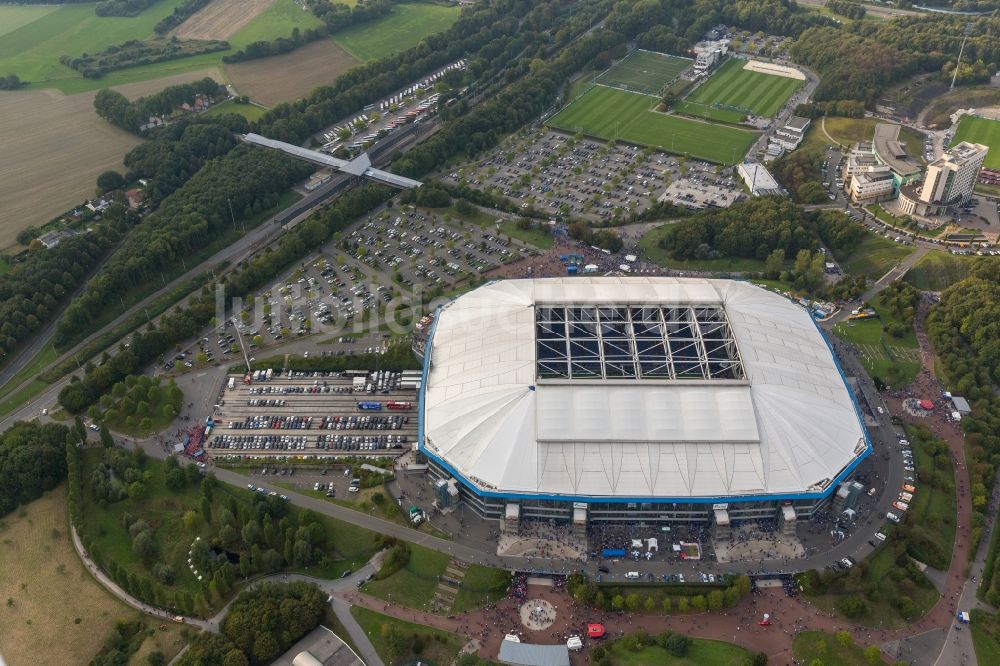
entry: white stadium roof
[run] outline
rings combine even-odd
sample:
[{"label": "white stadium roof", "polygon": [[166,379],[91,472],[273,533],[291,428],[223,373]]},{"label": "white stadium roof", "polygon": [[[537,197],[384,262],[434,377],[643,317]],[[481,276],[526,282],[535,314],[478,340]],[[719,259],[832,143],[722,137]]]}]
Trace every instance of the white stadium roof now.
[{"label": "white stadium roof", "polygon": [[864,454],[868,446],[854,402],[825,340],[805,310],[781,296],[741,281],[645,277],[569,277],[493,282],[462,296],[439,311],[429,349],[429,367],[422,403],[422,449],[486,494],[601,499],[649,498],[714,500],[729,497],[790,497],[823,493],[835,478]]}]

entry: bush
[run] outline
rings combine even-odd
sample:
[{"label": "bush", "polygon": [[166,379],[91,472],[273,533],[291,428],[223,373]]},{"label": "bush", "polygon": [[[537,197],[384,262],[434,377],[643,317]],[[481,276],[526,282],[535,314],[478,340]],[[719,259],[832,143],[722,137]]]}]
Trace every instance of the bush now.
[{"label": "bush", "polygon": [[666,640],[665,649],[672,655],[679,658],[686,656],[690,647],[690,639],[685,635],[674,633]]}]

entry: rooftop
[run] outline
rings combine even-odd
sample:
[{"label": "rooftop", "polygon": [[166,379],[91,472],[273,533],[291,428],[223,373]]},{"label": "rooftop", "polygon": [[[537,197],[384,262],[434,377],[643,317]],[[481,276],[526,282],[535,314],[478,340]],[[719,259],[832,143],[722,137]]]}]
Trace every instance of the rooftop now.
[{"label": "rooftop", "polygon": [[720,497],[768,497],[824,494],[834,480],[868,452],[867,440],[854,402],[830,350],[807,311],[779,295],[740,281],[673,278],[595,276],[494,282],[461,296],[440,311],[428,346],[419,438],[423,450],[479,492],[499,495],[624,501],[628,498],[668,498],[707,501]]},{"label": "rooftop", "polygon": [[903,177],[910,176],[919,173],[920,167],[914,159],[907,154],[905,147],[898,139],[900,126],[886,123],[878,123],[875,127],[873,145],[875,154],[882,163],[890,167],[894,172]]},{"label": "rooftop", "polygon": [[785,124],[785,127],[800,132],[805,131],[811,123],[811,120],[807,118],[795,116],[791,116]]}]

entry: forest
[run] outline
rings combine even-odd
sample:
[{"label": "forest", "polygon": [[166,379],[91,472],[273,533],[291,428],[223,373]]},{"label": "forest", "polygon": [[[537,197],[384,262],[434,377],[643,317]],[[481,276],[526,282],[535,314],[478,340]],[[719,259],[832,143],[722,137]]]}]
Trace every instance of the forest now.
[{"label": "forest", "polygon": [[706,211],[673,225],[660,241],[660,246],[669,251],[675,259],[709,259],[727,257],[740,257],[764,260],[776,250],[782,250],[785,256],[793,257],[801,250],[816,251],[822,244],[836,254],[848,253],[857,246],[864,234],[864,230],[838,211],[806,212],[785,197],[758,197],[735,205],[729,208]]},{"label": "forest", "polygon": [[179,661],[179,666],[206,666],[218,664],[233,666],[240,664],[257,665],[270,663],[300,638],[319,625],[327,608],[326,595],[313,583],[293,582],[288,584],[266,583],[243,592],[231,606],[222,622],[221,635],[204,632],[198,635]]},{"label": "forest", "polygon": [[86,78],[99,78],[108,72],[124,68],[161,62],[186,57],[229,49],[229,43],[223,40],[184,40],[173,38],[144,41],[138,40],[130,40],[118,45],[109,46],[103,50],[78,56],[63,55],[59,59],[61,63],[78,71]]},{"label": "forest", "polygon": [[155,94],[142,97],[132,101],[117,91],[107,88],[97,92],[94,101],[94,108],[98,115],[113,124],[134,133],[140,133],[139,128],[149,121],[150,116],[171,116],[183,102],[192,104],[199,95],[215,98],[217,102],[227,95],[225,87],[207,77],[198,81],[168,87]]},{"label": "forest", "polygon": [[54,335],[55,346],[62,347],[79,339],[98,321],[105,317],[109,308],[115,308],[126,293],[133,290],[142,290],[161,282],[161,271],[173,272],[180,257],[195,255],[224,231],[233,227],[237,220],[246,220],[273,206],[279,195],[313,171],[312,166],[282,153],[241,145],[222,156],[211,160],[175,192],[164,199],[156,213],[148,217],[128,235],[122,246],[87,284],[86,290],[67,307]]},{"label": "forest", "polygon": [[984,258],[975,262],[966,278],[945,290],[941,295],[940,304],[932,309],[926,320],[926,328],[945,372],[948,386],[953,393],[966,397],[972,407],[972,414],[963,418],[961,425],[966,434],[967,449],[972,458],[969,468],[973,508],[980,515],[977,527],[982,530],[982,514],[986,511],[997,465],[1000,460],[1000,395],[996,392],[1000,381],[1000,258]]},{"label": "forest", "polygon": [[90,271],[105,257],[113,245],[137,219],[136,215],[117,204],[107,210],[102,224],[96,226],[94,231],[67,238],[51,249],[38,246],[29,251],[24,261],[15,263],[11,271],[0,276],[0,363],[4,360],[54,316],[60,307],[81,284]]},{"label": "forest", "polygon": [[39,498],[45,492],[54,488],[66,478],[67,469],[65,451],[69,429],[65,426],[57,424],[43,424],[33,422],[18,422],[0,434],[0,518],[20,506]]}]

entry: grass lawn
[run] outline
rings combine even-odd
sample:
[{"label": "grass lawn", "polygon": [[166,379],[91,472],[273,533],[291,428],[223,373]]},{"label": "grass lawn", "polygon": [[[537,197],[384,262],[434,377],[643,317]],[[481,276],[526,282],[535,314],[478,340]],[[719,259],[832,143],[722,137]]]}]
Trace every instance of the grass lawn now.
[{"label": "grass lawn", "polygon": [[989,152],[985,159],[983,167],[994,169],[1000,169],[1000,122],[993,120],[972,116],[965,116],[960,120],[959,127],[950,145],[955,145],[962,141],[985,144],[989,147]]},{"label": "grass lawn", "polygon": [[394,4],[391,13],[384,17],[350,27],[335,34],[333,40],[353,56],[363,61],[375,60],[411,48],[427,37],[445,31],[459,18],[460,10],[458,6],[449,6],[422,2]]},{"label": "grass lawn", "polygon": [[[919,484],[908,511],[907,522],[920,527],[932,545],[928,551],[918,544],[912,542],[908,550],[913,557],[941,570],[947,569],[951,557],[956,531],[956,508],[954,472],[950,456],[932,456],[927,447],[929,433],[913,427],[906,427],[912,445]],[[932,479],[934,483],[926,483],[925,479]]]},{"label": "grass lawn", "polygon": [[253,122],[259,120],[268,110],[253,104],[239,104],[232,100],[228,100],[213,107],[204,113],[205,116],[211,116],[232,113],[238,114]]},{"label": "grass lawn", "polygon": [[51,385],[37,378],[21,390],[9,395],[0,402],[0,416],[5,416],[15,409],[24,405],[48,388]]},{"label": "grass lawn", "polygon": [[842,645],[834,634],[818,631],[802,631],[793,640],[793,653],[799,663],[809,664],[817,660],[825,666],[856,666],[869,663],[864,655],[864,648],[853,644],[849,646]]},{"label": "grass lawn", "polygon": [[[833,332],[840,338],[857,346],[861,354],[862,361],[869,373],[880,378],[886,385],[896,387],[906,386],[914,380],[920,369],[919,348],[911,322],[905,322],[894,319],[881,305],[881,300],[877,297],[869,304],[880,314],[878,318],[842,322],[834,327]],[[901,338],[894,338],[884,333],[883,326],[893,323],[900,323],[907,327],[907,334]]]},{"label": "grass lawn", "polygon": [[748,272],[763,271],[765,262],[756,259],[736,257],[717,259],[695,260],[677,260],[670,257],[667,250],[659,246],[660,239],[668,232],[670,225],[662,225],[649,231],[639,242],[640,256],[649,261],[678,270],[729,272]]},{"label": "grass lawn", "polygon": [[923,290],[939,291],[967,277],[971,265],[979,258],[972,256],[954,255],[945,251],[934,250],[929,252],[916,263],[906,274],[905,280],[918,289]]},{"label": "grass lawn", "polygon": [[656,96],[665,85],[669,83],[692,64],[691,59],[647,51],[635,50],[597,78],[598,82]]},{"label": "grass lawn", "polygon": [[[386,664],[408,663],[419,657],[422,661],[442,665],[450,664],[456,659],[458,652],[465,643],[465,637],[393,618],[367,609],[355,606],[350,609],[352,615],[372,641],[376,651]],[[419,655],[411,651],[394,659],[387,649],[386,641],[381,640],[383,625],[394,626],[407,637],[420,636],[423,640],[424,645]]]},{"label": "grass lawn", "polygon": [[744,156],[757,136],[755,132],[703,122],[656,112],[651,109],[660,101],[656,98],[602,86],[597,86],[563,109],[547,122],[553,127],[572,132],[580,131],[593,137],[608,140],[616,137],[637,144],[656,147],[677,154],[683,154],[720,164],[733,164]]},{"label": "grass lawn", "polygon": [[744,658],[752,654],[745,649],[733,644],[712,640],[692,638],[687,655],[681,658],[675,657],[659,646],[647,646],[637,652],[628,651],[620,642],[614,643],[610,651],[612,663],[616,666],[739,666]]},{"label": "grass lawn", "polygon": [[452,608],[453,613],[463,613],[495,602],[505,597],[511,582],[511,574],[507,571],[479,565],[472,565],[467,570]]},{"label": "grass lawn", "polygon": [[742,123],[746,114],[736,111],[726,109],[714,108],[705,104],[685,101],[682,101],[671,109],[677,112],[707,120],[712,120],[722,122],[736,124]]},{"label": "grass lawn", "polygon": [[[35,88],[56,88],[68,94],[150,79],[219,65],[226,51],[128,68],[107,73],[99,79],[86,79],[78,72],[60,63],[60,56],[90,53],[133,39],[147,39],[153,37],[155,24],[175,10],[184,0],[160,0],[135,17],[97,17],[94,11],[95,3],[66,4],[55,7],[31,7],[0,5],[0,72],[16,74]],[[254,41],[289,35],[294,27],[306,28],[320,25],[320,21],[309,12],[304,12],[291,0],[278,0],[275,4],[256,17],[229,40],[234,51]]]},{"label": "grass lawn", "polygon": [[509,221],[505,221],[500,228],[501,233],[530,245],[543,249],[547,249],[552,247],[554,243],[554,239],[552,235],[546,231],[535,228],[529,229],[520,229],[515,222]]},{"label": "grass lawn", "polygon": [[974,623],[967,628],[971,631],[977,661],[980,666],[1000,666],[1000,643],[986,629]]},{"label": "grass lawn", "polygon": [[685,98],[685,102],[701,106],[709,106],[718,105],[741,116],[747,113],[764,117],[774,116],[791,95],[804,83],[800,80],[792,78],[744,70],[745,60],[733,58],[724,64],[701,85]]},{"label": "grass lawn", "polygon": [[[68,531],[66,484],[0,520],[0,558],[5,563],[0,569],[0,597],[13,600],[13,605],[3,608],[0,631],[3,636],[3,657],[11,663],[83,664],[92,659],[119,618],[133,619],[138,614],[114,597],[92,578],[74,551]],[[184,644],[178,640],[168,640],[159,648],[169,660]]]},{"label": "grass lawn", "polygon": [[35,376],[56,359],[57,354],[52,345],[47,345],[33,357],[31,361],[27,364],[4,385],[0,389],[0,398],[6,398],[17,387],[22,383]]},{"label": "grass lawn", "polygon": [[592,73],[585,73],[574,81],[571,85],[566,98],[568,102],[575,100],[593,86],[593,77]]},{"label": "grass lawn", "polygon": [[846,273],[864,275],[874,280],[880,278],[915,250],[912,246],[900,244],[881,236],[869,233],[852,253],[840,262],[842,268]]},{"label": "grass lawn", "polygon": [[0,256],[0,275],[2,275],[10,272],[11,266],[8,260],[2,256]]},{"label": "grass lawn", "polygon": [[[875,125],[884,121],[874,118],[859,118],[861,119],[828,116],[825,120],[826,133],[844,146],[862,141],[869,141],[873,139]],[[919,162],[923,162],[923,154],[924,134],[910,128],[901,126],[898,139],[905,144],[909,155],[913,157]],[[822,131],[822,119],[817,119],[812,125],[803,146],[830,145]]]},{"label": "grass lawn", "polygon": [[411,555],[406,567],[384,579],[371,581],[362,588],[363,592],[396,604],[419,610],[430,610],[430,606],[439,583],[439,578],[444,572],[450,560],[447,554],[411,544]]}]

